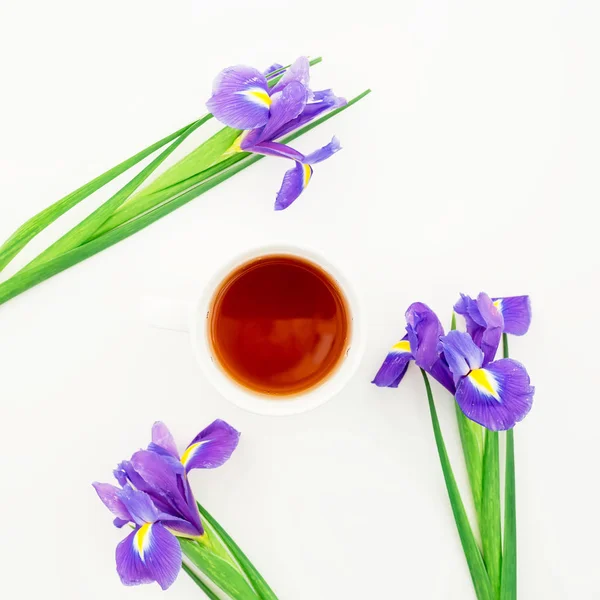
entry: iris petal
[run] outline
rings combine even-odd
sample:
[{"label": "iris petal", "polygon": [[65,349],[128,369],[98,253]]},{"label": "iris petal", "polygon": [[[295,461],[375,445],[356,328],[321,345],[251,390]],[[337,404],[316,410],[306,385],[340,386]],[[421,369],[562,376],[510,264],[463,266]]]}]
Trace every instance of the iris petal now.
[{"label": "iris petal", "polygon": [[321,148],[306,156],[303,161],[306,164],[312,165],[323,161],[329,158],[341,149],[341,145],[337,137],[334,136],[331,142]]},{"label": "iris petal", "polygon": [[528,295],[521,296],[498,298],[494,299],[494,303],[502,315],[504,320],[504,332],[514,335],[524,335],[528,330],[530,326],[532,317],[530,299]]},{"label": "iris petal", "polygon": [[457,331],[451,331],[440,339],[439,347],[443,353],[456,383],[471,371],[480,368],[483,363],[483,352],[474,342],[468,333]]},{"label": "iris petal", "polygon": [[299,82],[293,81],[280,92],[273,93],[269,119],[262,132],[258,141],[270,140],[274,139],[274,134],[286,124],[300,115],[306,104],[308,96],[307,88]]},{"label": "iris petal", "polygon": [[171,586],[180,571],[182,557],[180,545],[175,537],[159,524],[146,524],[138,528],[117,545],[116,555],[117,569],[123,585],[135,585],[149,583],[156,581],[160,586],[164,590]]},{"label": "iris petal", "polygon": [[289,159],[300,162],[304,161],[304,155],[289,146],[275,142],[265,141],[259,144],[252,144],[253,136],[247,136],[242,142],[241,149],[248,152]]},{"label": "iris petal", "polygon": [[494,431],[510,429],[528,414],[532,405],[534,389],[530,384],[530,378],[524,366],[512,359],[500,359],[462,378],[457,388],[456,395],[456,400],[462,410],[468,418]]},{"label": "iris petal", "polygon": [[[122,490],[110,484],[94,482],[93,486],[101,500],[110,511],[119,519],[118,523],[124,522],[126,523],[134,520],[120,496]],[[117,526],[123,526],[116,523],[114,524]]]},{"label": "iris petal", "polygon": [[443,328],[436,314],[425,304],[417,302],[410,305],[406,312],[407,328],[408,337],[412,351],[418,366],[428,371],[439,358],[438,347],[439,338],[444,334]]},{"label": "iris petal", "polygon": [[271,103],[267,81],[264,75],[254,68],[238,65],[224,70],[218,75],[213,84],[213,94],[207,103],[208,109],[218,120],[231,127],[239,129],[251,129],[265,125],[269,118],[269,110]]},{"label": "iris petal", "polygon": [[179,460],[179,456],[174,439],[171,433],[164,423],[160,422],[156,422],[153,426],[152,431],[152,448],[149,449],[162,453],[161,451]]},{"label": "iris petal", "polygon": [[188,447],[182,456],[182,462],[187,472],[196,468],[215,468],[220,466],[228,460],[238,444],[240,433],[223,420],[216,420],[197,435]]},{"label": "iris petal", "polygon": [[286,172],[283,179],[282,185],[277,195],[275,203],[275,210],[283,210],[289,207],[300,195],[310,180],[313,172],[312,167],[296,162],[295,166]]},{"label": "iris petal", "polygon": [[308,88],[310,77],[310,64],[307,57],[299,57],[286,71],[279,82],[273,87],[273,93],[275,93],[282,90],[292,82],[296,82],[301,84],[306,88]]},{"label": "iris petal", "polygon": [[396,388],[399,384],[404,376],[411,361],[414,359],[410,349],[410,343],[406,339],[394,345],[386,357],[383,363],[372,382],[379,387],[387,387]]},{"label": "iris petal", "polygon": [[133,520],[136,524],[141,525],[148,523],[154,523],[158,518],[159,512],[148,494],[131,488],[128,486],[119,491],[119,497],[127,509]]}]

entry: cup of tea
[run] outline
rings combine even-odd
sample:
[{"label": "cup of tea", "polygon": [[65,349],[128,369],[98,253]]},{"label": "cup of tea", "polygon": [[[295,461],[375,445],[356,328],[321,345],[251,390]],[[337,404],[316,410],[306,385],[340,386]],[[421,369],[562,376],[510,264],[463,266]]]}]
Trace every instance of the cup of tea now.
[{"label": "cup of tea", "polygon": [[196,358],[205,375],[223,396],[241,408],[264,415],[287,415],[300,413],[321,405],[341,390],[356,370],[364,351],[365,337],[356,293],[346,276],[333,264],[312,250],[286,245],[275,245],[254,249],[237,256],[219,268],[210,280],[200,298],[188,302],[169,298],[145,298],[144,317],[151,325],[162,328],[188,331]]}]

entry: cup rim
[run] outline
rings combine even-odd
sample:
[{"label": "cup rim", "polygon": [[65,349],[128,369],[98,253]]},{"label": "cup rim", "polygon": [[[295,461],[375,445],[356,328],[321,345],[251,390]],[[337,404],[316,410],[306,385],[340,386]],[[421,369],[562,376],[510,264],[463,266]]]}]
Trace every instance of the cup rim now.
[{"label": "cup rim", "polygon": [[[237,254],[218,267],[205,286],[200,297],[192,307],[190,318],[190,336],[195,357],[205,376],[220,394],[238,407],[257,414],[272,416],[281,416],[299,414],[321,406],[341,391],[356,371],[363,355],[366,343],[360,300],[353,286],[342,270],[319,252],[308,247],[284,243],[275,243],[255,247]],[[313,262],[327,273],[340,288],[345,297],[351,321],[350,338],[345,355],[333,373],[317,386],[293,396],[271,398],[267,395],[253,392],[232,380],[223,370],[213,356],[208,334],[207,320],[214,295],[219,286],[233,270],[247,262],[260,257],[274,254],[295,256]]]}]

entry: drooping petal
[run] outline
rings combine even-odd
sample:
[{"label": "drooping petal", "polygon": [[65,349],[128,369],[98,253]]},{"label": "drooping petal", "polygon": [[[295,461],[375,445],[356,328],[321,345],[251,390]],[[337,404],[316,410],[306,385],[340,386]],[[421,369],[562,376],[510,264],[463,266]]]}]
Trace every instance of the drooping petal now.
[{"label": "drooping petal", "polygon": [[181,460],[187,472],[196,468],[215,468],[220,466],[228,460],[238,444],[240,432],[235,429],[223,420],[218,419],[211,424],[197,435],[183,454]]},{"label": "drooping petal", "polygon": [[283,90],[286,87],[293,82],[301,83],[306,88],[308,88],[310,79],[310,64],[307,57],[299,57],[286,71],[279,82],[273,87],[273,93]]},{"label": "drooping petal", "polygon": [[146,523],[153,523],[159,518],[159,512],[148,494],[134,489],[127,485],[126,487],[119,491],[119,498],[136,524],[141,526]]},{"label": "drooping petal", "polygon": [[467,417],[489,429],[496,431],[510,429],[527,415],[531,408],[535,389],[530,384],[530,378],[524,366],[512,359],[500,359],[482,368],[471,371],[467,376],[462,378],[457,387],[456,400],[460,407]]},{"label": "drooping petal", "polygon": [[455,384],[458,384],[459,380],[473,370],[478,369],[482,366],[484,357],[482,350],[478,347],[467,333],[458,331],[451,331],[441,338],[439,343],[439,347],[442,352],[453,375]]},{"label": "drooping petal", "polygon": [[276,211],[286,209],[297,199],[308,184],[312,178],[313,170],[311,166],[296,162],[295,166],[286,172],[283,179],[282,185],[277,195],[274,207]]},{"label": "drooping petal", "polygon": [[308,155],[304,159],[304,164],[308,164],[312,165],[323,161],[329,158],[341,149],[341,145],[337,137],[334,136],[331,142],[319,149]]},{"label": "drooping petal", "polygon": [[181,568],[181,549],[177,539],[159,524],[145,524],[139,527],[118,544],[116,554],[117,571],[124,585],[136,585],[150,583],[156,581],[163,590],[168,588],[175,580]]},{"label": "drooping petal", "polygon": [[504,322],[504,332],[514,335],[524,335],[529,329],[531,322],[531,306],[529,296],[514,296],[516,297],[494,298],[493,302],[503,316]]},{"label": "drooping petal", "polygon": [[152,442],[150,445],[149,450],[157,452],[160,454],[166,454],[175,458],[175,459],[179,459],[179,455],[177,449],[174,439],[171,433],[164,423],[160,422],[156,422],[153,426],[152,431]]},{"label": "drooping petal", "polygon": [[[93,482],[93,486],[101,500],[117,519],[119,519],[118,523],[125,523],[133,521],[133,519],[129,511],[120,496],[122,490],[110,484],[105,483]],[[115,526],[120,526],[116,522]]]},{"label": "drooping petal", "polygon": [[418,366],[428,371],[439,358],[438,345],[439,339],[444,333],[443,328],[436,314],[425,304],[417,302],[410,305],[406,312],[407,330],[408,338],[413,355]]},{"label": "drooping petal", "polygon": [[239,129],[253,129],[264,125],[268,122],[271,102],[267,81],[264,75],[254,68],[238,65],[224,70],[218,75],[213,84],[213,94],[207,103],[208,110],[220,121],[231,127]]},{"label": "drooping petal", "polygon": [[409,364],[413,359],[409,341],[405,338],[393,346],[384,361],[372,382],[374,384],[379,387],[389,387],[396,388],[404,376]]}]

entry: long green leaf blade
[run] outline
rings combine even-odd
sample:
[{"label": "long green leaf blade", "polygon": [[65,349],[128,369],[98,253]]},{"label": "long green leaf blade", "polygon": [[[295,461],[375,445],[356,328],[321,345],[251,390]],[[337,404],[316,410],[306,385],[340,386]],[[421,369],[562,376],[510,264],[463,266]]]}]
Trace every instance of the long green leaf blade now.
[{"label": "long green leaf blade", "polygon": [[193,124],[182,134],[177,138],[156,158],[129,182],[108,200],[77,225],[29,263],[28,267],[34,267],[77,247],[89,239],[92,235],[112,214],[118,207],[122,205],[137,188],[182,144],[184,140],[209,119],[211,115],[207,115]]},{"label": "long green leaf blade", "polygon": [[[514,441],[514,429],[509,429],[506,434],[506,448],[504,526],[504,544],[502,570],[501,591],[500,596],[501,600],[517,600],[517,552],[516,497],[515,468]],[[509,354],[507,334],[503,334],[503,350],[504,358],[508,358]]]},{"label": "long green leaf blade", "polygon": [[235,542],[220,525],[200,503],[197,503],[203,521],[208,523],[219,537],[250,581],[258,594],[262,600],[277,600],[277,597],[262,576]]},{"label": "long green leaf blade", "polygon": [[[123,240],[158,220],[263,158],[259,155],[252,155],[247,158],[236,163],[182,194],[146,213],[108,232],[103,235],[40,265],[30,268],[26,268],[11,278],[0,284],[0,305],[29,289],[72,266]],[[289,141],[296,138],[351,106],[367,95],[371,90],[366,90],[342,107],[334,110],[290,135],[283,141]]]},{"label": "long green leaf blade", "polygon": [[183,134],[194,123],[192,123],[153,144],[92,180],[40,212],[19,227],[0,248],[0,272],[4,269],[19,252],[37,235],[57,219],[73,207],[99,189],[165,145]]},{"label": "long green leaf blade", "polygon": [[203,590],[207,597],[211,600],[221,600],[199,576],[195,573],[193,569],[184,562],[182,565],[182,568],[195,583]]},{"label": "long green leaf blade", "polygon": [[487,430],[485,438],[485,446],[483,462],[483,486],[480,527],[480,532],[482,540],[483,556],[494,592],[494,596],[498,599],[500,592],[500,586],[502,562],[501,520],[500,505],[499,443],[498,432]]},{"label": "long green leaf blade", "polygon": [[478,600],[494,600],[494,597],[489,577],[481,554],[472,531],[452,469],[443,438],[431,389],[426,372],[421,370],[425,384],[429,405],[436,444],[451,506],[460,539]]},{"label": "long green leaf blade", "polygon": [[236,600],[260,600],[245,578],[232,565],[203,547],[193,540],[178,538],[183,552],[190,562],[209,578],[214,584],[230,596]]}]

